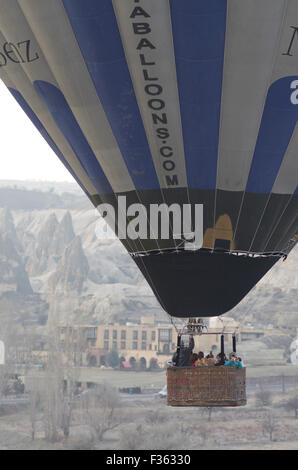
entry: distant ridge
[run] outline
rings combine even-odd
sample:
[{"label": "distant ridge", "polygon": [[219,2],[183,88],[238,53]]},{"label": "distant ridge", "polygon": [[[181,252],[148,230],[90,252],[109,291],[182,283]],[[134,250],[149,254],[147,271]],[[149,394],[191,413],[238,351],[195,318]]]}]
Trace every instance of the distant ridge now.
[{"label": "distant ridge", "polygon": [[12,181],[0,181],[0,207],[12,210],[32,210],[55,209],[89,209],[93,207],[86,196],[77,185],[71,183],[49,182]]},{"label": "distant ridge", "polygon": [[0,188],[12,188],[16,189],[37,190],[45,192],[53,191],[56,193],[61,194],[65,192],[72,193],[79,195],[84,195],[84,194],[79,185],[75,182],[67,182],[69,181],[62,182],[54,181],[32,180],[0,180]]}]

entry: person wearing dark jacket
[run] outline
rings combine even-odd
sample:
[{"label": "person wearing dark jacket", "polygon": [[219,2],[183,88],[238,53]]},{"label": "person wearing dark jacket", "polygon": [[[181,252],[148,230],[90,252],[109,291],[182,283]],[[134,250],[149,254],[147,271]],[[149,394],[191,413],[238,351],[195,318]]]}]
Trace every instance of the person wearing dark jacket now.
[{"label": "person wearing dark jacket", "polygon": [[178,356],[177,366],[180,367],[186,367],[191,366],[191,365],[190,361],[195,344],[194,343],[194,339],[192,335],[189,336],[189,341],[187,345],[183,344],[180,346],[180,350]]},{"label": "person wearing dark jacket", "polygon": [[226,359],[226,355],[223,353],[218,353],[216,357],[216,361],[214,365],[216,366],[220,366],[225,365]]}]

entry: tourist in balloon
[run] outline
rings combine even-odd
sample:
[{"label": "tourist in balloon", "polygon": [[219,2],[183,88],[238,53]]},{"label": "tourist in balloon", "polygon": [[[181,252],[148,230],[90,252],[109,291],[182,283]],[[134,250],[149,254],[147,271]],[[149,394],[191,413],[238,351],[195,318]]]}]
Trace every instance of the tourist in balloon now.
[{"label": "tourist in balloon", "polygon": [[211,366],[213,366],[215,363],[214,357],[212,353],[208,353],[210,354],[207,354],[206,358],[205,356],[206,365]]},{"label": "tourist in balloon", "polygon": [[218,353],[216,357],[215,364],[213,365],[217,366],[221,366],[225,364],[226,360],[226,355],[223,353],[219,353],[219,355]]},{"label": "tourist in balloon", "polygon": [[205,358],[206,360],[207,365],[210,366],[214,365],[215,363],[214,355],[213,354],[211,350],[209,353],[210,354],[207,354]]},{"label": "tourist in balloon", "polygon": [[193,351],[195,345],[193,335],[189,336],[188,344],[182,343],[179,350],[177,352],[178,359],[176,361],[176,365],[179,367],[186,367],[190,365],[190,361]]},{"label": "tourist in balloon", "polygon": [[241,367],[240,368],[244,367],[242,360],[240,357],[235,358],[237,359],[237,362],[241,364]]},{"label": "tourist in balloon", "polygon": [[205,359],[204,354],[201,350],[198,354],[198,358],[196,362],[195,363],[196,368],[198,366],[204,366],[208,365],[206,361],[206,357]]},{"label": "tourist in balloon", "polygon": [[195,366],[195,364],[198,358],[199,357],[197,353],[193,353],[191,356],[190,360],[190,364],[191,366]]},{"label": "tourist in balloon", "polygon": [[238,359],[235,353],[230,353],[229,356],[229,360],[226,361],[224,365],[227,366],[232,366],[236,367],[240,369],[242,369],[242,362],[238,360]]}]

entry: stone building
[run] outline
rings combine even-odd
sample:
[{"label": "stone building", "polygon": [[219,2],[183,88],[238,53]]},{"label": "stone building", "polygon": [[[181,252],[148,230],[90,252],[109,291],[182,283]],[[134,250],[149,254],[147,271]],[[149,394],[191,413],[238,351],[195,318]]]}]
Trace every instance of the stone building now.
[{"label": "stone building", "polygon": [[[66,341],[66,337],[77,332],[77,337],[83,337],[82,350],[83,365],[90,366],[102,366],[107,365],[108,354],[112,351],[116,351],[121,361],[130,364],[132,368],[144,369],[152,367],[156,364],[160,367],[164,367],[167,361],[172,358],[177,346],[177,331],[174,325],[170,323],[161,323],[155,322],[153,317],[142,317],[140,323],[113,324],[101,325],[79,325],[74,327],[66,326],[61,327],[60,332],[60,336],[62,343]],[[214,354],[220,350],[220,335],[222,328],[222,323],[217,324],[214,320],[214,325],[210,322],[210,327],[207,332],[215,334],[195,336],[195,351],[202,350],[205,354],[212,350]],[[234,331],[237,325],[232,320],[229,324],[229,331]]]}]

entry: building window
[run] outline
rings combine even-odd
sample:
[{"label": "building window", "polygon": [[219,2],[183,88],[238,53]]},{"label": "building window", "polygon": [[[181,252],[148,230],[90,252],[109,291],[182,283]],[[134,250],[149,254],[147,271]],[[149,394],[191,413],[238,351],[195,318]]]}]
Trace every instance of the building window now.
[{"label": "building window", "polygon": [[171,330],[169,329],[159,329],[159,337],[160,341],[171,341]]},{"label": "building window", "polygon": [[127,331],[123,330],[121,332],[121,339],[124,340],[126,339],[126,332]]},{"label": "building window", "polygon": [[133,339],[136,340],[138,339],[138,332],[139,331],[135,330],[133,332]]},{"label": "building window", "polygon": [[97,328],[95,327],[91,327],[93,328],[88,328],[87,331],[87,339],[90,340],[96,340],[97,336]]},{"label": "building window", "polygon": [[126,349],[126,342],[125,341],[121,341],[121,349]]},{"label": "building window", "polygon": [[109,339],[109,330],[104,330],[104,339]]},{"label": "building window", "polygon": [[146,350],[146,342],[142,342],[142,350]]},{"label": "building window", "polygon": [[113,330],[113,339],[117,339],[117,330]]},{"label": "building window", "polygon": [[109,349],[109,342],[108,341],[104,341],[104,349],[107,350]]},{"label": "building window", "polygon": [[115,341],[113,341],[113,346],[112,347],[113,349],[117,349],[117,342]]},{"label": "building window", "polygon": [[149,344],[149,350],[152,350],[152,344]]},{"label": "building window", "polygon": [[133,349],[136,350],[138,349],[137,345],[137,341],[134,341],[133,344]]},{"label": "building window", "polygon": [[156,332],[154,331],[152,331],[151,336],[151,340],[154,341],[156,340]]},{"label": "building window", "polygon": [[146,340],[147,338],[147,332],[146,331],[142,331],[142,340]]}]

